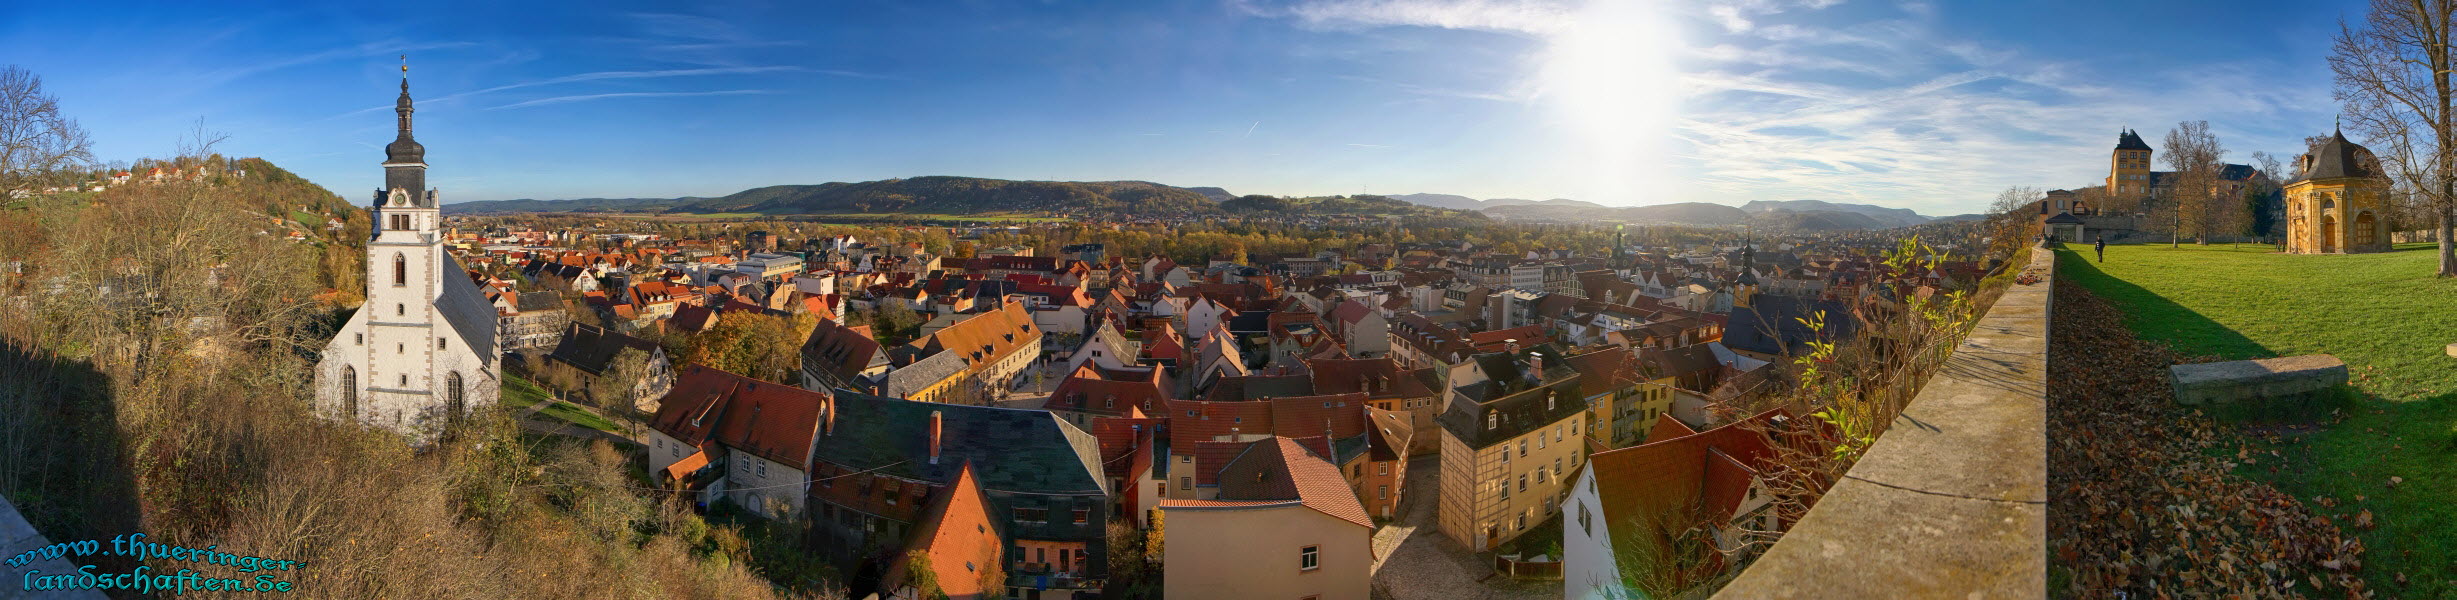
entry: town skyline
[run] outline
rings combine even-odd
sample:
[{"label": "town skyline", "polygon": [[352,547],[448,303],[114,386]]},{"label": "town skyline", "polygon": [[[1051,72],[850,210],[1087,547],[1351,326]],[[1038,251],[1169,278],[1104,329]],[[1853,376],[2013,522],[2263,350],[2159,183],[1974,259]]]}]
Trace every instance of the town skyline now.
[{"label": "town skyline", "polygon": [[[396,83],[400,55],[407,54],[430,142],[467,159],[436,182],[448,204],[474,200],[718,196],[753,187],[939,175],[1058,181],[1140,180],[1269,195],[1441,193],[1479,198],[1574,199],[1615,206],[1809,199],[1908,208],[1933,216],[1977,212],[2003,186],[2072,187],[2089,183],[2104,165],[2033,157],[2089,155],[2129,126],[2155,139],[2174,121],[2208,119],[2239,162],[2255,149],[2290,157],[2334,115],[2323,56],[2329,27],[2349,6],[2267,6],[2207,15],[2181,7],[2079,7],[2055,11],[1962,5],[1811,2],[1632,4],[1602,2],[1238,1],[1126,6],[983,8],[958,14],[921,9],[739,7],[695,16],[637,7],[407,7],[408,15],[350,9],[237,16],[207,8],[163,6],[113,24],[109,48],[71,34],[72,11],[21,10],[1,47],[39,73],[94,134],[98,158],[164,156],[193,124],[231,133],[228,154],[267,157],[339,192],[372,185],[355,169],[391,118],[364,98]],[[2174,21],[2175,34],[2146,37],[2080,26],[2111,16]],[[2177,56],[2192,68],[2149,72],[2128,66],[2150,55]],[[139,78],[91,64],[157,63],[157,75]],[[2045,40],[2008,30],[2061,23],[2075,32]],[[1671,82],[1686,102],[1670,101],[1659,83]]]}]

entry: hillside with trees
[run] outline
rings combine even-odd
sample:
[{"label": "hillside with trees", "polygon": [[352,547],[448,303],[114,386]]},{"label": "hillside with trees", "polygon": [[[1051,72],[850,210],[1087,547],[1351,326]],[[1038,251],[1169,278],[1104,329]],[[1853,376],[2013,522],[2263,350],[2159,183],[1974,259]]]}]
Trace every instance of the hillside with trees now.
[{"label": "hillside with trees", "polygon": [[784,185],[755,188],[718,198],[695,201],[674,207],[668,212],[689,213],[755,212],[769,214],[890,213],[969,214],[1028,211],[1103,214],[1183,214],[1215,211],[1214,202],[1198,191],[1138,181],[1095,182],[1020,181],[950,176],[930,176],[851,183],[836,182],[813,185]]},{"label": "hillside with trees", "polygon": [[[634,491],[647,486],[636,466],[614,449],[523,435],[503,408],[480,411],[432,448],[412,449],[396,434],[317,418],[311,410],[311,365],[357,301],[328,291],[362,288],[364,217],[333,233],[312,212],[341,199],[268,163],[244,158],[245,174],[113,186],[103,191],[40,195],[0,212],[0,364],[0,493],[53,540],[107,539],[139,531],[165,543],[302,562],[311,568],[272,574],[315,597],[764,597],[828,592],[833,575],[788,551],[799,539],[706,522],[686,509]],[[102,573],[138,567],[127,557],[98,555],[88,558]],[[193,145],[171,164],[202,164],[212,157],[210,141]],[[97,166],[80,162],[33,178],[67,177]],[[318,220],[315,235],[285,231],[299,220]],[[293,221],[266,212],[279,209],[307,214]],[[0,106],[0,123],[25,116]]]}]

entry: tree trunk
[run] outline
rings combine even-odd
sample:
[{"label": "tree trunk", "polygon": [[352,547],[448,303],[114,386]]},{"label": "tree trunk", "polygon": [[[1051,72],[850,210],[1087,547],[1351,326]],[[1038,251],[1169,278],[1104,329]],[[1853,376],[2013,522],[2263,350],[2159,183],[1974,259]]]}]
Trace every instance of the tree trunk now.
[{"label": "tree trunk", "polygon": [[2433,124],[2435,128],[2438,176],[2441,186],[2441,196],[2436,199],[2441,215],[2439,226],[2439,277],[2457,276],[2457,245],[2453,245],[2451,238],[2453,204],[2457,200],[2457,166],[2453,161],[2451,142],[2457,140],[2457,131],[2452,131],[2451,108],[2449,28],[2450,6],[2446,0],[2434,4],[2436,14],[2425,14],[2423,20],[2433,24],[2432,39],[2435,45],[2429,48],[2435,94],[2437,119]]}]

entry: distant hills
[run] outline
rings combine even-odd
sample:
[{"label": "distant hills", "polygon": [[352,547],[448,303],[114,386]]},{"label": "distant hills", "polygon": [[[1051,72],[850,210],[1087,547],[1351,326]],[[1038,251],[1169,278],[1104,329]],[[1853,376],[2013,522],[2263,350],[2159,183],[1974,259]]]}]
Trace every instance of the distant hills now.
[{"label": "distant hills", "polygon": [[1761,201],[1748,202],[1740,208],[1750,213],[1777,212],[1809,212],[1826,211],[1850,213],[1868,216],[1884,228],[1899,227],[1922,224],[1932,220],[1909,209],[1890,208],[1861,204],[1844,204],[1815,200]]},{"label": "distant hills", "polygon": [[[810,214],[851,213],[944,214],[957,215],[1028,212],[1158,214],[1217,212],[1216,200],[1203,191],[1138,181],[1086,182],[1022,181],[946,176],[927,176],[852,183],[836,182],[811,185],[781,185],[753,188],[720,197],[478,201],[444,205],[444,212],[462,214],[525,212],[609,212]],[[1217,188],[1206,188],[1208,192],[1227,193]]]},{"label": "distant hills", "polygon": [[716,197],[476,201],[443,205],[444,212],[458,214],[541,212],[623,212],[627,213],[817,215],[827,214],[945,216],[1032,213],[1080,215],[1165,215],[1278,212],[1308,216],[1353,215],[1457,216],[1484,218],[1477,214],[1433,208],[1372,195],[1289,198],[1266,196],[1235,197],[1219,187],[1178,187],[1143,181],[1074,182],[1009,180],[947,176],[927,176],[863,182],[765,186]]},{"label": "distant hills", "polygon": [[1717,226],[1745,224],[1770,229],[1821,231],[1892,228],[1926,223],[1932,220],[1909,209],[1809,200],[1775,201],[1753,201],[1741,207],[1710,203],[1693,202],[1634,207],[1610,207],[1582,201],[1563,199],[1536,201],[1503,198],[1481,200],[1452,194],[1420,193],[1392,197],[1425,206],[1480,211],[1495,219],[1554,222],[1615,221],[1633,223]]}]

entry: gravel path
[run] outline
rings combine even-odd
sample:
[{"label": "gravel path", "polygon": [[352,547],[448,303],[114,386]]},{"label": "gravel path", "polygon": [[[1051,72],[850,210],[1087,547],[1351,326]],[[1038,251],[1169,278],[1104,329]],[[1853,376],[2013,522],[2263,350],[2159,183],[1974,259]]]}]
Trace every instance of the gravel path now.
[{"label": "gravel path", "polygon": [[1455,599],[1535,599],[1556,600],[1563,597],[1560,581],[1515,582],[1492,574],[1489,556],[1471,553],[1439,533],[1435,515],[1439,502],[1439,457],[1425,457],[1410,461],[1397,520],[1375,531],[1373,547],[1378,559],[1373,568],[1372,596],[1378,600]]}]

